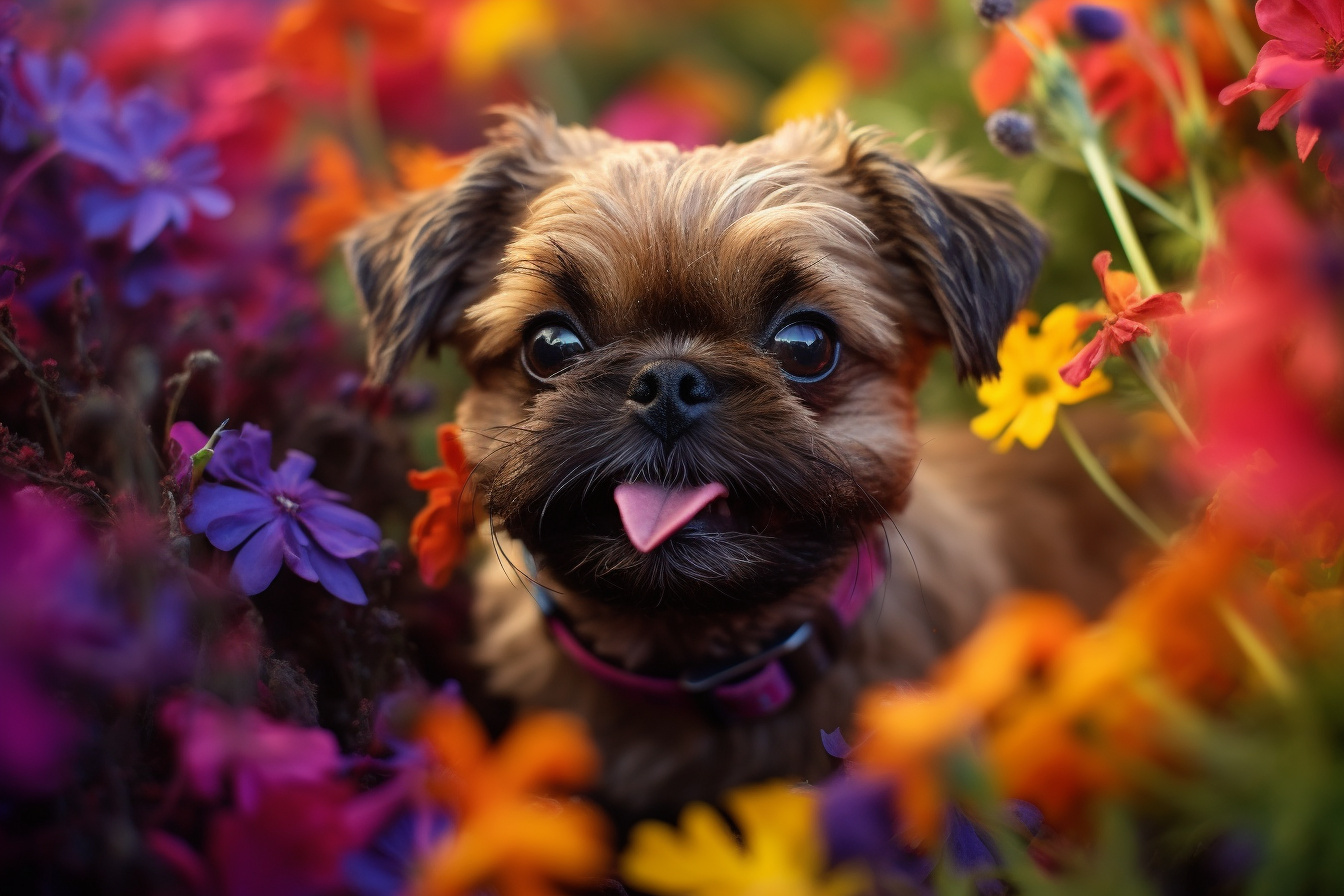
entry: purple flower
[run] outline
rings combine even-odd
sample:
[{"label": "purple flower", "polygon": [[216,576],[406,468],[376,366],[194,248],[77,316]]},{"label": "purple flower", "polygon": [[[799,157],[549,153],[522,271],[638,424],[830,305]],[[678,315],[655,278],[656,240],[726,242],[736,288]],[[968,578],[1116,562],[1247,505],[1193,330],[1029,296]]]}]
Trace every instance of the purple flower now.
[{"label": "purple flower", "polygon": [[81,157],[87,136],[92,130],[105,127],[112,121],[111,97],[107,84],[100,78],[92,78],[88,61],[78,53],[67,51],[55,62],[42,53],[26,52],[19,56],[18,73],[22,77],[11,85],[12,93],[0,119],[0,146],[12,151],[25,148],[33,138],[56,138],[70,154]]},{"label": "purple flower", "polygon": [[128,244],[134,252],[143,249],[171,222],[181,231],[189,225],[193,209],[207,218],[221,218],[234,208],[231,198],[214,184],[221,172],[214,146],[206,144],[183,145],[183,138],[189,122],[187,115],[171,106],[151,88],[142,88],[125,97],[115,122],[81,129],[76,140],[65,141],[69,152],[106,169],[124,189],[92,189],[80,198],[80,214],[89,238],[110,238],[129,226]]},{"label": "purple flower", "polygon": [[1085,40],[1098,43],[1107,43],[1115,41],[1122,37],[1126,29],[1126,21],[1122,12],[1104,5],[1076,4],[1069,8],[1069,16],[1074,31]]},{"label": "purple flower", "polygon": [[184,522],[195,532],[203,533],[216,548],[227,551],[242,546],[233,563],[233,580],[246,594],[255,594],[268,587],[279,571],[282,561],[301,578],[320,584],[338,598],[354,604],[367,604],[366,593],[346,561],[377,549],[381,533],[375,521],[343,505],[347,496],[324,488],[309,479],[316,461],[304,452],[290,451],[277,470],[270,470],[271,434],[251,424],[245,424],[241,434],[225,433],[205,470],[222,482],[201,484],[195,493],[192,510]]}]

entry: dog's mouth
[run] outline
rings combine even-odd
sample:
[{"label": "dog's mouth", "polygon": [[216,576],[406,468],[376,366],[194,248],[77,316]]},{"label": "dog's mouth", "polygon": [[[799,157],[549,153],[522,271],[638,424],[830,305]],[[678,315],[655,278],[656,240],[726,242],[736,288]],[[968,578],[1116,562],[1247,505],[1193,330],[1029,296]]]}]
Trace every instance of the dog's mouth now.
[{"label": "dog's mouth", "polygon": [[639,552],[647,554],[679,533],[728,532],[739,528],[728,499],[728,489],[722,483],[714,482],[688,487],[673,487],[645,482],[623,482],[615,487],[613,495],[625,533],[631,543]]}]

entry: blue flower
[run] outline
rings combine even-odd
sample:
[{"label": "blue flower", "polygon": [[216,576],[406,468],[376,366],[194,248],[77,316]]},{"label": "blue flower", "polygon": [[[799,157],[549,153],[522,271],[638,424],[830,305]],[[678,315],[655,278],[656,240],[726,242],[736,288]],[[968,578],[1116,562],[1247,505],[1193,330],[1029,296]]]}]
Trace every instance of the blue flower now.
[{"label": "blue flower", "polygon": [[89,238],[110,238],[129,226],[128,245],[137,252],[152,242],[171,221],[181,231],[189,225],[193,209],[207,218],[221,218],[233,209],[232,199],[214,184],[221,172],[214,146],[207,144],[183,144],[189,120],[187,115],[168,104],[152,88],[142,88],[125,97],[114,123],[91,123],[64,141],[71,154],[105,168],[125,189],[93,189],[80,198],[80,214]]},{"label": "blue flower", "polygon": [[114,116],[109,88],[101,78],[92,78],[88,61],[76,52],[68,51],[55,61],[40,53],[26,52],[19,56],[17,74],[22,77],[6,85],[7,100],[0,121],[0,146],[12,151],[25,149],[34,138],[58,140],[63,148],[79,157],[90,132],[107,127]]},{"label": "blue flower", "polygon": [[347,496],[324,488],[309,479],[316,462],[311,456],[291,449],[277,470],[270,470],[271,433],[246,423],[241,433],[224,433],[205,471],[222,482],[202,483],[194,494],[193,506],[184,523],[193,531],[204,534],[216,548],[227,551],[242,546],[234,560],[232,578],[247,595],[265,590],[278,573],[282,562],[303,579],[320,584],[339,599],[356,604],[367,604],[366,593],[346,561],[376,550],[381,533],[374,520],[343,505]]}]

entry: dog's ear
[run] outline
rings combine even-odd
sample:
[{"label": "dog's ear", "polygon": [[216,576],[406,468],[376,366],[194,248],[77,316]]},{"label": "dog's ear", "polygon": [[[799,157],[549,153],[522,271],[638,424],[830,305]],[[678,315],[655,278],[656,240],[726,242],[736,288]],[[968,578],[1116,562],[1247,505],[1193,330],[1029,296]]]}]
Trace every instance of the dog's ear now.
[{"label": "dog's ear", "polygon": [[1047,247],[1043,231],[1016,206],[1004,187],[950,173],[950,166],[917,167],[883,144],[880,132],[862,131],[851,135],[843,169],[848,188],[865,200],[866,222],[878,238],[881,254],[902,282],[896,285],[909,303],[907,311],[913,324],[927,335],[951,344],[959,379],[998,375],[997,346],[1010,323],[1029,298]]},{"label": "dog's ear", "polygon": [[367,309],[369,381],[381,385],[392,381],[424,343],[433,346],[450,332],[466,306],[490,290],[506,245],[531,199],[560,178],[565,160],[590,154],[611,138],[599,132],[558,126],[553,115],[529,108],[505,107],[494,111],[503,121],[488,132],[489,144],[475,154],[451,184],[405,196],[396,207],[356,226],[344,237],[343,246],[350,276]]}]

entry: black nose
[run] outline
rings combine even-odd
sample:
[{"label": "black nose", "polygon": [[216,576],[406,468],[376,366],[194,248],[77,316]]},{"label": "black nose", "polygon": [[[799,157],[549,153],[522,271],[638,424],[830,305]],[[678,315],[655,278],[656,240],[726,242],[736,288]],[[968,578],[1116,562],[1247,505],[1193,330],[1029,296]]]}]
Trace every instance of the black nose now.
[{"label": "black nose", "polygon": [[666,359],[647,364],[633,379],[627,393],[634,414],[656,434],[666,442],[672,442],[688,429],[709,407],[715,397],[715,392],[707,376],[696,366],[686,361]]}]

